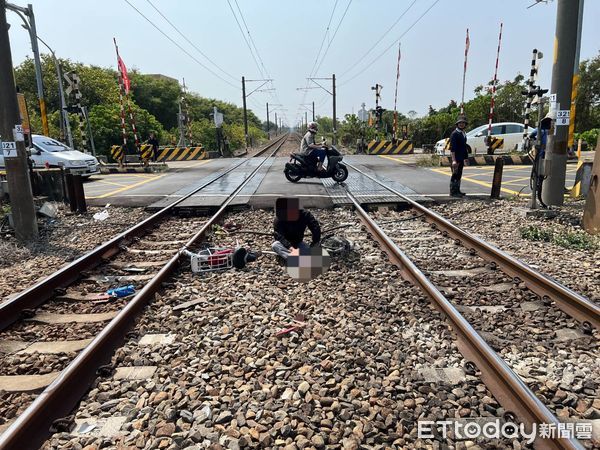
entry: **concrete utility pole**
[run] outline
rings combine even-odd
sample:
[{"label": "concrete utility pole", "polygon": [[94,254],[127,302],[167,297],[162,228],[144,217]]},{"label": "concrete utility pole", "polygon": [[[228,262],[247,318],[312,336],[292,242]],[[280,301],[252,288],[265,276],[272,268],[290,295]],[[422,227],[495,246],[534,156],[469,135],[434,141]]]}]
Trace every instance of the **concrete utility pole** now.
[{"label": "concrete utility pole", "polygon": [[242,84],[243,106],[243,118],[244,122],[245,144],[245,148],[249,147],[248,146],[248,129],[247,114],[246,97],[245,78],[246,77],[242,76]]},{"label": "concrete utility pole", "polygon": [[275,111],[274,115],[275,113],[275,134],[277,137],[278,133],[278,127],[277,114]]},{"label": "concrete utility pole", "polygon": [[547,205],[554,205],[561,206],[564,202],[564,195],[566,168],[569,119],[571,106],[574,65],[579,63],[576,59],[580,42],[578,38],[580,31],[584,0],[557,0],[557,17],[551,90],[551,102],[556,95],[556,111],[555,134],[548,137],[548,147],[545,158],[545,173],[547,177],[542,192],[542,200]]},{"label": "concrete utility pole", "polygon": [[[13,11],[20,16],[24,23],[24,27],[30,34],[31,45],[34,61],[39,102],[41,119],[42,123],[43,134],[47,136],[49,135],[49,131],[44,91],[41,62],[39,52],[37,33],[36,31],[35,18],[33,11],[32,5],[28,4],[27,8],[20,7],[16,5],[7,2],[3,2],[5,8]],[[28,22],[25,16],[29,18]]]},{"label": "concrete utility pole", "polygon": [[[248,147],[249,137],[248,129],[247,112],[246,99],[255,92],[262,92],[273,91],[276,89],[272,88],[260,89],[268,83],[274,81],[271,79],[264,79],[246,80],[245,77],[242,77],[242,84],[243,106],[243,110],[244,124],[245,134],[246,148]],[[262,84],[252,91],[246,95],[246,82],[261,82]]]},{"label": "concrete utility pole", "polygon": [[11,202],[11,210],[17,239],[23,242],[30,241],[38,237],[38,233],[36,215],[27,164],[27,152],[22,131],[15,86],[6,12],[6,0],[0,0],[0,139],[3,143],[0,147],[3,151]]},{"label": "concrete utility pole", "polygon": [[336,79],[335,74],[332,74],[332,86],[333,108],[333,145],[337,144],[337,128],[336,107]]},{"label": "concrete utility pole", "polygon": [[270,131],[269,116],[269,105],[267,101],[266,105],[267,123],[267,132],[268,138],[270,141],[270,136],[269,129]]}]

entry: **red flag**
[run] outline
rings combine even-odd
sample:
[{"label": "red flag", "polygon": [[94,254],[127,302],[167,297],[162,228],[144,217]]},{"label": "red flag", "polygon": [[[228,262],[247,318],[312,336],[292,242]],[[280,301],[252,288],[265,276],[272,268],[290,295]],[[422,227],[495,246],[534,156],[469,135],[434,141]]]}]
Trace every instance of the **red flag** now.
[{"label": "red flag", "polygon": [[118,68],[121,74],[126,94],[128,94],[130,90],[130,81],[128,77],[127,70],[125,64],[121,58],[122,57],[118,56]]}]

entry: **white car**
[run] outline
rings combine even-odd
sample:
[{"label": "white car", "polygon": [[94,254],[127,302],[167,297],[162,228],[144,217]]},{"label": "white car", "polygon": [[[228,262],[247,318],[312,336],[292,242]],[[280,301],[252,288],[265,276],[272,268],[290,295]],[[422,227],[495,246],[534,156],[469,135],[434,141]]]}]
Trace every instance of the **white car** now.
[{"label": "white car", "polygon": [[[491,135],[497,138],[503,138],[504,140],[502,145],[495,150],[500,150],[505,153],[520,148],[523,137],[524,125],[519,123],[506,122],[500,123],[492,124]],[[485,141],[487,134],[488,124],[477,127],[467,133],[467,147],[470,154],[487,154],[487,148]],[[435,144],[435,150],[436,154],[441,155],[449,154],[449,151],[445,151],[446,139],[442,139]]]},{"label": "white car", "polygon": [[[33,135],[32,136],[32,146],[30,150],[30,157],[33,162],[34,168],[43,168],[47,166],[53,168],[62,167],[70,173],[81,175],[85,177],[100,173],[98,160],[94,156],[72,149],[66,145],[54,139],[41,135]],[[4,157],[0,153],[0,166],[4,167]]]}]

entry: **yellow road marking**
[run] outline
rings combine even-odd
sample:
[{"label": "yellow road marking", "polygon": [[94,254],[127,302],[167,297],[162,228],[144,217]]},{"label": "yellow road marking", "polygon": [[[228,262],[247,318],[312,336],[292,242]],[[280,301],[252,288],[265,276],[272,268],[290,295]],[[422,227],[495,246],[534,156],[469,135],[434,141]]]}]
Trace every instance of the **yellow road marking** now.
[{"label": "yellow road marking", "polygon": [[96,180],[94,181],[98,183],[114,185],[122,187],[129,186],[126,184],[113,182],[102,179],[98,180]]},{"label": "yellow road marking", "polygon": [[[492,184],[478,180],[472,179],[467,176],[463,176],[462,179],[476,184],[490,188],[492,187]],[[526,196],[530,194],[523,194],[517,191],[511,190],[512,189],[508,189],[501,187],[501,191],[511,194],[516,195],[521,195]],[[429,169],[437,173],[443,174],[451,177],[451,173],[438,169]]]},{"label": "yellow road marking", "polygon": [[405,164],[409,164],[409,162],[405,161],[404,162],[401,158],[393,157],[385,155],[377,155],[381,158],[389,159],[390,160]]},{"label": "yellow road marking", "polygon": [[163,174],[151,178],[147,178],[139,182],[115,190],[98,196],[85,197],[88,199],[99,199],[109,197],[122,192],[129,190],[147,183],[161,178],[168,174]]}]

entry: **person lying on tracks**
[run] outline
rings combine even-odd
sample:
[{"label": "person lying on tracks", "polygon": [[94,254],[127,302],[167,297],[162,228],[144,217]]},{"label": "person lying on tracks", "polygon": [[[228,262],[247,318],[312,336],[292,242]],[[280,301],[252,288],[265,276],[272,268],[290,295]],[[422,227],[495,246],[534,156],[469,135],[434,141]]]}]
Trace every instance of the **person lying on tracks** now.
[{"label": "person lying on tracks", "polygon": [[305,231],[307,227],[311,231],[312,237],[311,247],[317,246],[321,238],[321,231],[320,224],[310,212],[300,208],[299,198],[278,198],[275,205],[274,234],[276,241],[271,245],[274,252],[285,260],[291,255],[298,255],[300,248],[310,248],[303,240]]}]

